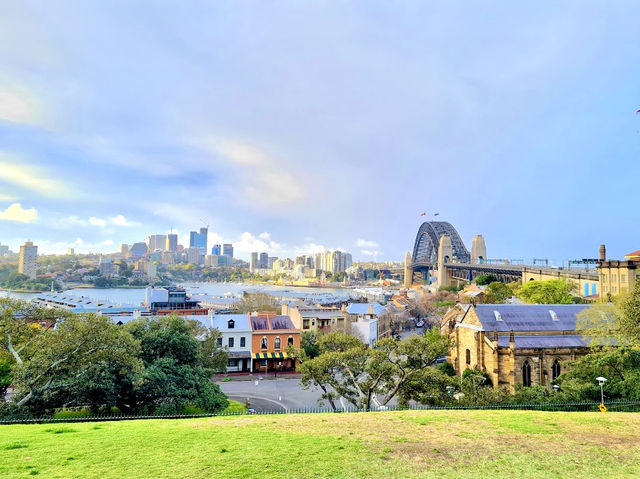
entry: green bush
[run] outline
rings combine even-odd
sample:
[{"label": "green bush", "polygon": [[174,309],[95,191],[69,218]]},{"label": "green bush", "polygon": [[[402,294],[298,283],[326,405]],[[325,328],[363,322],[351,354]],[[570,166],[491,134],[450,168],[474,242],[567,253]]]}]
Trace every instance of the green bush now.
[{"label": "green bush", "polygon": [[87,408],[76,408],[72,409],[62,409],[54,413],[54,419],[67,419],[80,418],[91,417],[92,415],[91,411]]}]

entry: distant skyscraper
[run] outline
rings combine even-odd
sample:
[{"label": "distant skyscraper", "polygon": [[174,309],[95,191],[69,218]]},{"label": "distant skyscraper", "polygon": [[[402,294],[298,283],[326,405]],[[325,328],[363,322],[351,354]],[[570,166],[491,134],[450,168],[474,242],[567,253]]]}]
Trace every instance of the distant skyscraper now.
[{"label": "distant skyscraper", "polygon": [[233,258],[234,252],[233,245],[231,244],[223,244],[222,247],[222,254],[229,257],[229,258]]},{"label": "distant skyscraper", "polygon": [[203,256],[206,254],[207,244],[208,228],[202,227],[199,232],[193,231],[190,232],[190,243],[189,245],[191,248],[196,247],[200,249]]},{"label": "distant skyscraper", "polygon": [[214,244],[211,250],[211,254],[220,256],[222,253],[222,249],[220,244]]},{"label": "distant skyscraper", "polygon": [[36,279],[37,265],[37,247],[31,242],[25,242],[25,244],[20,247],[18,268],[18,272],[27,276],[32,279]]},{"label": "distant skyscraper", "polygon": [[1,245],[0,243],[0,256],[3,256],[8,254],[9,252],[9,247],[6,245]]},{"label": "distant skyscraper", "polygon": [[136,256],[139,257],[143,256],[147,254],[148,250],[147,244],[144,242],[137,242],[139,243],[134,243],[129,250],[132,256]]},{"label": "distant skyscraper", "polygon": [[261,269],[265,269],[268,267],[269,259],[268,255],[265,251],[265,253],[260,253],[259,264]]},{"label": "distant skyscraper", "polygon": [[105,274],[103,275],[112,274],[114,271],[114,266],[111,258],[110,257],[100,256],[99,264],[99,268],[100,274]]},{"label": "distant skyscraper", "polygon": [[194,264],[203,264],[204,260],[204,256],[200,252],[200,248],[196,247],[191,247],[189,248],[185,248],[186,259],[187,263]]},{"label": "distant skyscraper", "polygon": [[175,252],[177,251],[178,241],[178,235],[176,234],[171,234],[173,233],[166,235],[166,241],[165,250],[171,252]]},{"label": "distant skyscraper", "polygon": [[252,252],[250,256],[249,267],[249,271],[252,273],[256,271],[259,267],[259,263],[258,254],[257,252]]},{"label": "distant skyscraper", "polygon": [[67,254],[70,255],[74,255],[75,253],[75,252],[74,248],[67,248]]},{"label": "distant skyscraper", "polygon": [[149,252],[153,252],[157,250],[163,251],[166,250],[167,240],[167,235],[149,235],[146,242],[148,246]]},{"label": "distant skyscraper", "polygon": [[120,247],[120,253],[123,254],[123,255],[128,253],[129,251],[129,245],[127,244],[121,244]]}]

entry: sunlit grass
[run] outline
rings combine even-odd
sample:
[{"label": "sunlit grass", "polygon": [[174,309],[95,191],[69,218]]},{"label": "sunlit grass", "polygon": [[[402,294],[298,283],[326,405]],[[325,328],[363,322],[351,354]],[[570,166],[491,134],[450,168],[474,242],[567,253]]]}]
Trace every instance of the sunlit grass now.
[{"label": "sunlit grass", "polygon": [[533,478],[640,477],[640,414],[559,413],[526,411],[399,411],[372,413],[340,414],[237,416],[198,419],[0,426],[0,477],[12,478],[33,475],[50,478],[133,478],[150,477],[167,478],[234,477],[297,478],[437,478],[506,477]]}]

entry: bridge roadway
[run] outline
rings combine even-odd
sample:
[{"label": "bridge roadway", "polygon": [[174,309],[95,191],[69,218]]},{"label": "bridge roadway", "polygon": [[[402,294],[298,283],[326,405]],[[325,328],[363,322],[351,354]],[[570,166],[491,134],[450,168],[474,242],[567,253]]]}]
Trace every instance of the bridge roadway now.
[{"label": "bridge roadway", "polygon": [[[492,273],[505,274],[522,277],[526,273],[531,273],[568,278],[597,281],[599,277],[597,271],[574,270],[570,270],[562,268],[551,268],[528,265],[495,264],[483,263],[446,263],[445,268],[452,270],[473,271],[477,273]],[[424,262],[414,262],[412,268],[427,268],[437,270],[437,265]]]}]

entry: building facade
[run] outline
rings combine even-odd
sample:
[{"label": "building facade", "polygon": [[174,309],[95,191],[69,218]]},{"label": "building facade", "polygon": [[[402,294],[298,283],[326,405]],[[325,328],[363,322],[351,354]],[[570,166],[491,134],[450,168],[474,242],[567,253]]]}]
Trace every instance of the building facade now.
[{"label": "building facade", "polygon": [[269,313],[259,313],[249,317],[252,333],[252,347],[253,371],[275,372],[295,370],[297,366],[297,359],[289,356],[287,350],[291,345],[295,348],[300,348],[300,330],[296,328],[288,316],[276,315]]},{"label": "building facade", "polygon": [[578,328],[578,315],[589,305],[527,305],[487,304],[454,308],[446,317],[450,323],[443,325],[443,331],[449,333],[455,344],[447,359],[452,363],[457,374],[461,376],[467,368],[486,372],[494,387],[504,387],[513,391],[517,385],[527,386],[538,385],[550,387],[558,376],[566,370],[567,364],[588,353],[589,341]]},{"label": "building facade", "polygon": [[32,279],[35,279],[37,274],[37,246],[30,241],[20,246],[18,269],[18,272],[27,276]]},{"label": "building facade", "polygon": [[251,355],[252,339],[252,331],[250,325],[248,314],[237,314],[215,315],[209,314],[210,322],[209,326],[220,331],[221,335],[218,341],[218,345],[224,347],[227,352],[228,361],[227,368],[227,372],[243,372],[252,371],[252,359]]}]

